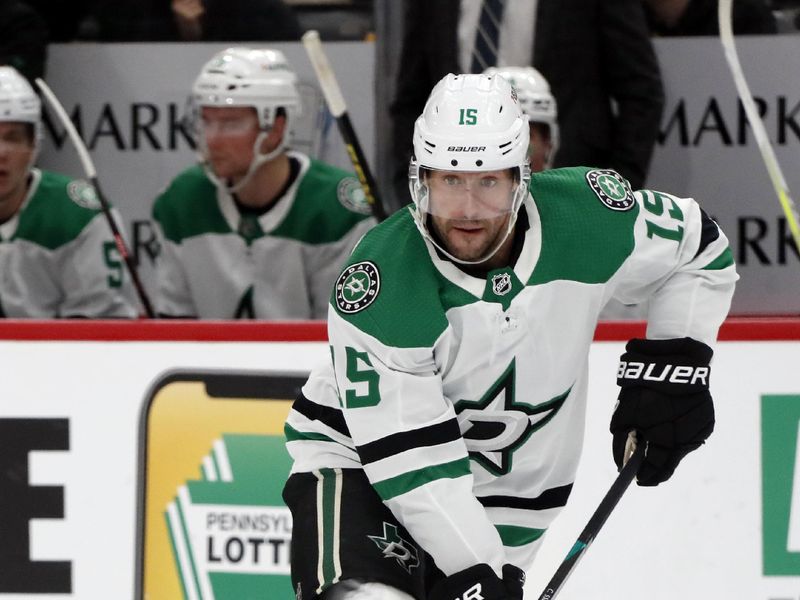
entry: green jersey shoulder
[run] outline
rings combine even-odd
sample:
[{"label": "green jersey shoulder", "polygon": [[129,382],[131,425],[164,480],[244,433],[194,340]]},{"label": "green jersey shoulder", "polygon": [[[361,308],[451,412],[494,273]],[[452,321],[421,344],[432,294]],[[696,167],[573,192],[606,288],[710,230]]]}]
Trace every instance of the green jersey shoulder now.
[{"label": "green jersey shoulder", "polygon": [[331,302],[339,314],[363,331],[394,347],[429,347],[447,326],[446,311],[448,307],[478,301],[476,297],[452,283],[439,273],[432,261],[428,247],[418,231],[412,214],[404,208],[367,233],[354,250],[347,264],[334,285]]},{"label": "green jersey shoulder", "polygon": [[640,209],[627,181],[613,170],[572,167],[541,172],[532,176],[530,190],[541,221],[541,252],[529,283],[538,284],[556,280],[569,280],[585,283],[604,283],[614,274],[635,247],[634,225]]},{"label": "green jersey shoulder", "polygon": [[216,187],[198,164],[181,171],[157,198],[153,207],[153,217],[160,224],[165,237],[173,242],[178,243],[187,238],[210,233],[228,233],[232,231],[221,211],[216,198]]},{"label": "green jersey shoulder", "polygon": [[310,158],[308,168],[300,176],[295,198],[291,208],[285,218],[272,234],[312,244],[325,244],[341,239],[357,224],[370,216],[370,208],[361,185],[353,175],[341,169]]},{"label": "green jersey shoulder", "polygon": [[88,182],[47,171],[39,171],[40,175],[38,185],[21,212],[13,238],[28,241],[50,250],[55,250],[76,239],[100,211],[100,206],[93,187]]}]

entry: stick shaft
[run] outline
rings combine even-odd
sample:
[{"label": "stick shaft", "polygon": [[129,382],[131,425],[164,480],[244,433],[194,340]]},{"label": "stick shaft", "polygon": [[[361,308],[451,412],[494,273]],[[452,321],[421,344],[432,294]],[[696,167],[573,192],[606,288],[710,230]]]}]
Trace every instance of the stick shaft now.
[{"label": "stick shaft", "polygon": [[302,37],[302,41],[313,67],[327,104],[329,110],[336,121],[339,130],[345,143],[348,155],[361,185],[373,215],[379,221],[384,220],[387,215],[384,207],[378,195],[376,182],[369,167],[355,130],[352,125],[343,95],[333,70],[324,51],[317,31],[309,30]]},{"label": "stick shaft", "polygon": [[718,20],[720,31],[720,38],[726,60],[732,75],[736,88],[752,130],[764,163],[790,228],[796,247],[800,252],[800,216],[791,195],[779,163],[767,135],[766,131],[743,73],[735,45],[732,27],[732,0],[720,0],[718,7]]},{"label": "stick shaft", "polygon": [[646,444],[640,444],[631,456],[600,503],[574,544],[539,597],[539,600],[552,600],[564,584],[597,535],[636,475],[643,460]]},{"label": "stick shaft", "polygon": [[95,167],[87,148],[59,100],[46,83],[38,77],[36,83],[64,126],[78,154],[85,173],[96,192],[102,212],[109,226],[116,246],[125,264],[145,313],[148,318],[154,318],[155,314],[152,305],[139,276],[138,271],[111,210],[111,206],[100,187]]}]

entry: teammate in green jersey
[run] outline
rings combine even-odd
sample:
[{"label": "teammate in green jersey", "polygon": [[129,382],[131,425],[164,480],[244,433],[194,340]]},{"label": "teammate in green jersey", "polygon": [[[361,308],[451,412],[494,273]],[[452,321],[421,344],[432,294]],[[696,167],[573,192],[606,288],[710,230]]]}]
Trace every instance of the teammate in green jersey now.
[{"label": "teammate in green jersey", "polygon": [[693,200],[651,190],[634,191],[614,170],[583,167],[547,170],[531,175],[528,162],[529,128],[515,91],[502,76],[450,74],[437,84],[415,126],[409,181],[414,205],[373,228],[355,248],[334,286],[328,320],[331,360],[314,370],[290,412],[285,430],[294,465],[283,495],[293,515],[292,576],[298,600],[390,600],[522,599],[523,581],[547,529],[570,495],[581,451],[586,408],[588,356],[600,311],[610,298],[632,305],[648,300],[647,338],[630,340],[616,375],[622,390],[611,421],[613,459],[620,466],[628,433],[633,430],[647,451],[637,476],[639,485],[657,485],[668,479],[686,454],[699,447],[714,429],[714,409],[708,385],[713,342],[729,308],[737,276],[727,238]]},{"label": "teammate in green jersey", "polygon": [[164,316],[209,318],[320,319],[327,315],[329,292],[340,268],[357,241],[374,223],[358,180],[346,172],[289,149],[292,127],[301,107],[295,76],[281,52],[267,49],[230,48],[217,54],[202,68],[192,90],[193,115],[201,163],[180,173],[154,203],[153,216],[162,240],[162,250],[157,262],[157,312]]},{"label": "teammate in green jersey", "polygon": [[49,318],[70,317],[103,318],[136,317],[138,312],[135,291],[92,187],[86,182],[34,168],[41,137],[41,102],[27,81],[13,67],[3,66],[0,70],[0,316],[19,318]]}]

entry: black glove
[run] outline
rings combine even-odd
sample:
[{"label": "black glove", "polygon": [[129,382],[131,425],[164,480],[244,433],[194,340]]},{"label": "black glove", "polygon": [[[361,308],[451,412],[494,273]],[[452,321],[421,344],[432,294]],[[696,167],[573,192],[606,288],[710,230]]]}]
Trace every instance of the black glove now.
[{"label": "black glove", "polygon": [[525,575],[521,569],[509,564],[503,565],[503,579],[499,578],[488,564],[478,564],[456,573],[437,582],[432,588],[427,596],[427,600],[477,600],[481,598],[485,600],[522,600]]},{"label": "black glove", "polygon": [[630,430],[637,430],[637,444],[647,444],[645,457],[637,475],[638,485],[655,486],[669,478],[683,457],[703,444],[713,430],[715,421],[713,403],[709,390],[710,362],[713,352],[707,345],[690,338],[665,340],[634,339],[629,341],[621,358],[616,380],[621,389],[617,406],[611,420],[610,429],[613,435],[613,455],[617,466],[621,468],[625,444]]}]

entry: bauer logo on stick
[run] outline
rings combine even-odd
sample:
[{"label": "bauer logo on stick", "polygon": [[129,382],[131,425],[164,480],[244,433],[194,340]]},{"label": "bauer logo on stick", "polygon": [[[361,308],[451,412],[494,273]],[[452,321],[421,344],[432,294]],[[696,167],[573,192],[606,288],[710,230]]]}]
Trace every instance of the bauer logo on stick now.
[{"label": "bauer logo on stick", "polygon": [[586,178],[591,188],[598,197],[608,208],[618,211],[627,211],[634,205],[634,198],[627,181],[614,170],[596,170],[587,171]]},{"label": "bauer logo on stick", "polygon": [[335,288],[336,305],[341,312],[349,314],[356,313],[367,307],[376,299],[380,289],[380,277],[376,265],[369,261],[365,261],[347,267],[338,278]]}]

